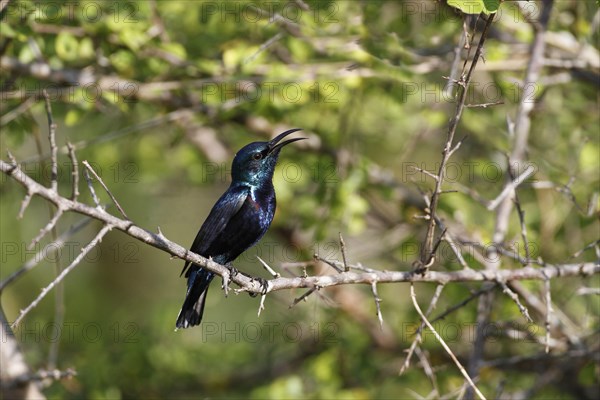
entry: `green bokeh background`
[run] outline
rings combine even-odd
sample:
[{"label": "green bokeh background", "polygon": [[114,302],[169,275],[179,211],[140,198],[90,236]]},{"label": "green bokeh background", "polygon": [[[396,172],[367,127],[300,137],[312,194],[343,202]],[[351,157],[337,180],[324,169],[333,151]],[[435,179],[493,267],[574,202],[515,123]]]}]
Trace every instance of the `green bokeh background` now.
[{"label": "green bokeh background", "polygon": [[[243,145],[291,127],[302,127],[309,140],[284,149],[275,178],[279,207],[272,227],[264,239],[235,262],[235,267],[253,275],[267,276],[255,257],[259,255],[272,265],[311,260],[314,253],[340,260],[338,233],[344,234],[349,260],[382,270],[409,270],[424,235],[420,192],[432,189],[432,181],[413,170],[412,166],[436,171],[455,97],[443,94],[455,47],[463,31],[462,17],[452,8],[439,2],[306,1],[306,11],[293,2],[145,1],[141,2],[83,1],[76,4],[12,2],[0,25],[3,55],[26,65],[38,60],[59,71],[93,71],[96,83],[62,81],[3,69],[2,115],[47,88],[51,95],[59,147],[75,142],[79,160],[90,160],[134,223],[151,231],[159,227],[169,239],[188,246],[211,207],[228,185],[231,157]],[[380,330],[369,286],[346,286],[323,290],[290,309],[289,305],[304,291],[281,291],[266,297],[266,310],[257,318],[259,299],[242,294],[224,297],[217,280],[211,290],[202,327],[172,332],[186,286],[178,276],[182,263],[115,230],[65,279],[65,322],[54,324],[54,296],[48,296],[15,331],[31,367],[45,368],[51,341],[60,340],[58,369],[75,368],[77,377],[52,384],[44,393],[56,399],[177,398],[415,398],[428,395],[433,389],[416,357],[406,375],[397,376],[419,320],[411,304],[408,284],[378,285],[385,325]],[[537,174],[519,190],[534,256],[559,264],[599,237],[598,198],[587,204],[599,190],[600,150],[598,86],[576,71],[547,67],[543,77],[565,72],[571,78],[562,83],[547,79],[536,84],[528,156]],[[506,157],[511,145],[506,117],[513,118],[523,93],[517,84],[523,77],[533,30],[514,3],[504,3],[485,47],[485,60],[477,66],[467,104],[503,101],[499,106],[465,109],[456,137],[469,137],[452,159],[453,174],[448,190],[461,183],[491,200],[499,193],[506,178]],[[4,175],[0,178],[2,255],[0,276],[3,280],[36,253],[25,248],[49,218],[48,205],[34,197],[22,220],[16,219],[24,192]],[[3,125],[0,140],[2,158],[9,149],[33,178],[49,183],[49,161],[37,161],[37,141],[47,153],[47,127],[43,101]],[[591,22],[597,8],[593,1],[557,1],[547,29],[598,54],[598,27]],[[599,277],[562,279],[553,285],[553,302],[582,329],[598,332],[599,297],[574,295],[579,287],[599,287]],[[482,243],[490,243],[495,216],[470,197],[459,192],[443,196],[440,207],[443,218]],[[2,306],[10,321],[55,277],[54,254],[48,252],[40,266],[2,292]],[[465,364],[472,348],[477,311],[476,300],[435,325]],[[481,372],[480,388],[491,397],[502,383],[507,394],[533,386],[537,374],[527,367],[485,368]],[[422,345],[435,369],[440,394],[458,392],[464,379],[432,335],[427,334]],[[521,338],[491,337],[486,347],[485,360],[539,353],[544,346]],[[543,318],[529,326],[512,301],[499,293],[491,318],[496,324],[516,324],[543,338]],[[101,227],[93,220],[59,252],[64,268]],[[439,312],[467,298],[480,284],[448,284],[438,306]],[[588,389],[599,382],[597,364],[574,365],[576,382]],[[201,134],[174,120],[141,125],[186,107],[193,110],[188,124],[210,130]],[[560,385],[563,377],[535,392],[535,398],[576,398]],[[566,185],[575,176],[570,188],[582,213],[564,192],[532,188],[534,180]],[[59,155],[59,191],[70,194],[69,158]],[[524,254],[516,212],[511,217],[507,241]],[[435,269],[454,270],[461,268],[446,245]],[[420,306],[426,307],[436,285],[417,284]],[[68,213],[58,224],[59,235],[83,217]],[[471,268],[481,268],[470,247],[463,247]],[[123,79],[109,91],[97,81]],[[80,201],[93,202],[82,180]],[[543,293],[540,282],[523,283],[535,293]],[[292,21],[286,24],[268,20],[276,13]],[[576,260],[593,261],[596,257],[589,249]],[[95,185],[103,203],[111,203],[99,185]],[[503,268],[518,268],[520,264],[506,259]],[[307,273],[332,273],[322,266]],[[198,147],[194,132],[207,143]],[[550,45],[558,58],[566,55]]]}]

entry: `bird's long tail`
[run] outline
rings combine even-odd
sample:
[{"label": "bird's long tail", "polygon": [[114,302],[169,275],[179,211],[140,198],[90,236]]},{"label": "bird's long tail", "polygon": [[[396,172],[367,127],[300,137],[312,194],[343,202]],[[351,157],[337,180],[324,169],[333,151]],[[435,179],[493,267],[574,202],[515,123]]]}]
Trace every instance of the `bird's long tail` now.
[{"label": "bird's long tail", "polygon": [[188,288],[185,300],[176,322],[176,328],[186,328],[199,325],[202,319],[208,288],[215,275],[211,272],[206,270],[192,265],[188,275]]}]

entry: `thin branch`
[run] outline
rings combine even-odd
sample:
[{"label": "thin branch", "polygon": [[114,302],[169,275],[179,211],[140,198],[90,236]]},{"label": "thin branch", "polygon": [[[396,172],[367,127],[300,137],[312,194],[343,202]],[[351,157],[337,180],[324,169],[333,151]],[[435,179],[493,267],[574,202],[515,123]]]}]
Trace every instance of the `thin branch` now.
[{"label": "thin branch", "polygon": [[32,199],[33,193],[27,192],[21,204],[21,206],[17,216],[17,219],[22,219],[24,215],[24,213],[30,203],[31,199]]},{"label": "thin branch", "polygon": [[546,311],[545,320],[545,353],[549,353],[550,343],[550,324],[551,316],[553,312],[552,302],[551,301],[551,297],[550,280],[546,279],[544,282],[545,294]]},{"label": "thin branch", "polygon": [[11,283],[32,269],[51,254],[51,251],[57,251],[63,248],[67,240],[86,226],[93,220],[89,217],[84,217],[84,218],[61,235],[53,242],[49,243],[40,250],[19,269],[2,281],[0,283],[0,293]]},{"label": "thin branch", "polygon": [[39,296],[24,309],[23,309],[10,327],[14,329],[29,312],[38,305],[41,300],[59,283],[64,279],[69,272],[75,268],[94,247],[100,243],[102,239],[113,227],[110,225],[105,225],[93,239],[82,249],[80,254],[72,261],[70,265],[63,269],[59,275],[46,287],[42,291]]},{"label": "thin branch", "polygon": [[93,186],[93,183],[87,169],[84,169],[83,172],[89,189],[93,200],[96,205],[97,209],[103,209],[101,205],[98,197]]},{"label": "thin branch", "polygon": [[435,220],[436,214],[445,174],[446,165],[448,161],[453,144],[454,137],[463,112],[466,99],[467,90],[469,86],[473,72],[480,58],[487,34],[489,28],[494,18],[495,14],[491,14],[487,20],[481,35],[477,49],[471,63],[470,68],[464,79],[461,78],[459,94],[455,114],[450,123],[448,128],[447,139],[443,151],[438,173],[434,191],[431,197],[429,212],[430,217],[425,240],[421,251],[420,262],[422,266],[430,265],[433,255],[432,251],[436,225]]},{"label": "thin branch", "polygon": [[304,300],[314,292],[318,289],[317,288],[316,286],[307,291],[302,295],[294,300],[293,303],[287,308],[292,308],[299,303]]},{"label": "thin branch", "polygon": [[414,306],[416,310],[420,316],[422,320],[432,332],[436,338],[449,355],[469,384],[471,388],[475,391],[479,398],[485,400],[485,396],[481,393],[464,368],[440,335],[437,332],[431,323],[427,319],[420,308],[416,299],[416,296],[414,288],[414,284],[411,283],[411,298]]},{"label": "thin branch", "polygon": [[339,238],[342,256],[344,267],[344,271],[348,273],[349,269],[347,262],[346,252],[345,243],[342,236],[341,232],[339,232]]},{"label": "thin branch", "polygon": [[[422,331],[425,326],[425,322],[422,320],[419,327],[415,333],[415,337],[412,343],[407,352],[407,355],[403,364],[398,374],[401,375],[409,368],[411,359],[413,354],[418,346],[419,343],[421,343]],[[435,308],[440,297],[443,289],[446,285],[442,284],[438,285],[426,312],[426,314],[428,317]]]},{"label": "thin branch", "polygon": [[[532,99],[543,64],[545,48],[545,31],[549,21],[554,0],[542,0],[542,7],[539,20],[539,29],[535,30],[530,52],[531,54],[523,82],[523,95],[519,103],[515,120],[514,127],[509,126],[509,130],[514,129],[512,148],[509,158],[510,162],[507,168],[523,165],[526,154],[531,122],[530,115],[536,104]],[[483,357],[485,341],[485,333],[482,327],[487,324],[494,302],[494,292],[489,292],[479,298],[476,335],[469,363],[469,370],[474,377],[479,375],[480,362]],[[515,181],[511,179],[505,183],[505,188],[499,197],[504,196],[502,200],[497,205],[489,204],[488,210],[496,209],[495,224],[492,241],[498,244],[503,243],[508,229],[510,215],[512,210],[512,203],[509,194],[514,193]],[[489,255],[488,261],[485,265],[486,270],[497,271],[501,265],[496,252],[497,248],[493,247]],[[466,395],[467,400],[472,398],[472,392],[468,391]]]},{"label": "thin branch", "polygon": [[247,57],[243,60],[242,64],[247,64],[253,61],[259,54],[263,52],[272,45],[279,40],[284,37],[284,36],[283,32],[278,32],[277,34],[270,38],[264,43],[262,43],[258,50],[251,55]]},{"label": "thin branch", "polygon": [[[334,261],[323,258],[319,255],[318,254],[314,254],[313,257],[315,260],[323,262],[331,267],[339,273],[341,273],[345,271],[337,265],[336,264]],[[342,266],[343,268],[343,264],[342,262]]]},{"label": "thin branch", "polygon": [[30,109],[36,102],[36,96],[30,96],[23,102],[18,106],[12,110],[6,113],[0,117],[0,126],[4,126],[16,118],[23,113]]},{"label": "thin branch", "polygon": [[57,156],[56,133],[56,125],[53,119],[50,98],[45,88],[43,91],[43,95],[45,99],[45,105],[48,122],[49,132],[49,138],[51,157],[51,190],[57,191],[58,187],[58,183],[57,181],[58,177]]},{"label": "thin branch", "polygon": [[524,306],[522,304],[519,299],[518,295],[511,290],[504,282],[499,282],[499,284],[502,288],[504,293],[510,297],[516,304],[518,306],[519,310],[524,317],[529,321],[527,322],[533,323],[533,321],[529,314],[529,313],[528,309]]},{"label": "thin branch", "polygon": [[504,101],[496,101],[498,102],[494,102],[475,104],[465,104],[465,107],[468,108],[485,108],[493,106],[500,105],[504,104]]},{"label": "thin branch", "polygon": [[[535,172],[535,166],[529,165],[526,170],[515,179],[507,183],[504,187],[502,191],[494,200],[490,201],[487,207],[489,211],[495,210],[519,185],[528,178]],[[510,162],[509,167],[510,169]]]},{"label": "thin branch", "polygon": [[468,303],[478,297],[487,292],[488,292],[496,287],[495,285],[491,285],[487,287],[479,290],[473,293],[467,298],[451,307],[449,307],[441,314],[432,320],[431,323],[434,323],[445,318],[447,316],[453,312],[461,308]]},{"label": "thin branch", "polygon": [[88,160],[84,160],[82,163],[94,176],[96,179],[101,185],[105,190],[119,211],[123,217],[127,220],[129,220],[125,212],[111,192],[101,178],[94,170],[87,161]]},{"label": "thin branch", "polygon": [[383,318],[382,316],[380,304],[382,300],[381,299],[378,294],[377,287],[377,283],[375,282],[371,282],[371,286],[372,292],[374,298],[378,320],[379,320],[380,328],[383,329]]},{"label": "thin branch", "polygon": [[439,176],[431,172],[419,167],[412,165],[410,165],[411,168],[430,177],[436,181],[436,182],[439,181]]},{"label": "thin branch", "polygon": [[529,245],[525,220],[525,213],[522,208],[520,202],[518,195],[518,191],[516,189],[514,195],[514,203],[518,214],[521,231],[521,234],[524,246],[525,252],[525,259],[527,261],[526,266],[531,258],[531,255]]},{"label": "thin branch", "polygon": [[415,349],[415,353],[419,359],[423,367],[424,372],[429,379],[432,385],[433,389],[433,394],[435,397],[439,397],[439,391],[436,378],[435,373],[429,362],[425,353],[418,347]]},{"label": "thin branch", "polygon": [[600,295],[600,288],[581,287],[577,290],[576,294],[581,296],[582,295]]},{"label": "thin branch", "polygon": [[71,161],[72,169],[72,191],[71,200],[76,201],[79,195],[79,168],[77,158],[75,152],[75,147],[69,142],[67,142],[68,154]]},{"label": "thin branch", "polygon": [[[403,282],[432,282],[441,283],[465,281],[489,282],[521,280],[542,280],[567,276],[587,276],[600,274],[600,265],[593,262],[587,262],[567,264],[545,264],[541,268],[525,267],[518,269],[439,271],[428,271],[424,273],[416,273],[412,271],[382,271],[371,269],[367,272],[363,272],[364,267],[360,265],[350,265],[350,269],[357,269],[361,272],[342,272],[339,266],[343,266],[343,262],[327,260],[328,265],[335,266],[341,274],[287,278],[281,277],[269,281],[272,285],[269,291],[297,288],[329,287],[338,285],[358,283],[369,284],[374,281],[378,283]],[[43,198],[63,209],[92,217],[145,243],[177,257],[193,263],[221,276],[229,272],[227,267],[192,252],[180,245],[154,233],[136,226],[133,222],[116,217],[99,208],[92,207],[79,202],[75,202],[56,193],[30,178],[18,166],[0,160],[0,170],[12,177],[30,192]],[[261,294],[265,291],[262,284],[243,274],[237,274],[230,279],[248,292]]]},{"label": "thin branch", "polygon": [[600,239],[599,239],[590,243],[583,248],[572,255],[572,258],[576,258],[578,257],[586,251],[590,249],[595,248],[600,244]]},{"label": "thin branch", "polygon": [[49,232],[54,228],[59,219],[63,215],[63,211],[60,207],[54,214],[51,220],[48,222],[46,226],[42,228],[38,234],[31,242],[28,246],[26,250],[32,250],[39,241]]},{"label": "thin branch", "polygon": [[63,371],[57,369],[49,370],[40,370],[34,373],[28,374],[24,374],[17,377],[12,381],[8,384],[8,388],[21,386],[27,383],[45,381],[49,379],[55,381],[56,381],[77,376],[77,372],[73,369],[69,368]]}]

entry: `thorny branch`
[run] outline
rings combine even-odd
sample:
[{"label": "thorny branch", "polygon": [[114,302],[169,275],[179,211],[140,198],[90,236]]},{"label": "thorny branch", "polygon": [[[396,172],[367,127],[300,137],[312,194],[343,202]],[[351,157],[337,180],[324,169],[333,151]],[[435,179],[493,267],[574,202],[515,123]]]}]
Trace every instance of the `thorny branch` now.
[{"label": "thorny branch", "polygon": [[[531,57],[528,64],[523,83],[524,93],[517,110],[514,128],[514,140],[511,153],[508,160],[508,168],[512,169],[524,164],[526,154],[531,121],[530,115],[535,105],[529,92],[534,90],[540,74],[545,50],[545,32],[553,5],[553,0],[543,0],[539,21],[533,24],[534,32],[534,37],[531,47]],[[508,228],[510,215],[513,207],[513,200],[516,186],[511,177],[517,176],[516,170],[512,170],[502,192],[507,193],[498,204],[496,210],[496,221],[493,237],[493,243],[503,243]],[[483,357],[485,341],[485,332],[481,328],[476,331],[475,341],[469,362],[469,373],[475,377],[479,375],[479,366]],[[493,306],[494,292],[490,291],[479,298],[477,323],[479,328],[487,323]],[[489,271],[497,272],[500,267],[500,262],[487,262],[485,268]],[[492,249],[490,256],[498,260],[496,249]],[[465,398],[469,399],[473,397],[472,391],[467,391]],[[525,298],[534,296],[525,296]]]},{"label": "thorny branch", "polygon": [[[268,292],[294,288],[309,288],[361,283],[363,284],[401,282],[431,282],[440,283],[468,281],[491,282],[518,280],[543,280],[550,278],[568,276],[587,276],[600,273],[600,265],[590,262],[554,265],[548,264],[541,268],[526,267],[514,270],[482,271],[473,270],[445,271],[430,271],[420,274],[409,271],[388,271],[368,269],[369,272],[343,272],[343,262],[330,260],[331,264],[336,266],[340,272],[333,275],[328,275],[287,278],[283,277],[271,279]],[[229,268],[191,252],[182,246],[169,240],[161,233],[153,233],[136,225],[131,221],[118,218],[101,209],[68,199],[40,184],[28,176],[16,165],[0,160],[0,170],[10,176],[33,194],[41,197],[61,208],[66,212],[70,211],[89,216],[127,234],[132,237],[184,260],[192,262],[221,276],[229,272]],[[233,282],[248,292],[260,294],[264,291],[259,282],[240,273],[232,277]],[[350,264],[350,269],[365,270],[363,266]]]},{"label": "thorny branch", "polygon": [[[449,272],[437,271],[427,271],[423,273],[394,271],[382,271],[360,265],[352,265],[345,261],[320,259],[335,270],[334,275],[303,276],[288,278],[281,277],[270,267],[264,266],[273,277],[268,283],[266,293],[260,282],[242,274],[235,275],[232,281],[241,287],[243,291],[263,294],[259,308],[259,312],[264,309],[265,294],[274,291],[293,288],[309,288],[304,295],[294,301],[295,305],[320,288],[345,284],[367,284],[371,286],[376,303],[380,324],[382,319],[379,307],[379,297],[376,290],[376,284],[395,282],[437,282],[440,289],[447,282],[476,281],[500,283],[504,289],[510,291],[504,283],[527,279],[542,280],[546,282],[555,277],[600,274],[600,265],[593,263],[578,263],[558,265],[545,264],[536,268],[528,266],[515,270],[502,269],[477,271],[470,269]],[[133,222],[113,216],[100,207],[93,207],[62,196],[57,192],[42,185],[32,179],[23,172],[12,157],[10,163],[0,160],[0,169],[25,187],[29,197],[37,195],[52,203],[64,212],[76,212],[103,222],[104,226],[94,239],[83,249],[81,254],[65,269],[58,278],[45,288],[35,301],[22,311],[13,326],[19,323],[25,315],[39,303],[47,293],[71,271],[81,260],[87,251],[97,245],[104,235],[114,228],[120,230],[137,239],[180,258],[191,261],[224,277],[229,276],[230,272],[228,268],[190,252],[181,246],[167,239],[160,230],[155,234],[136,226]],[[0,287],[4,288],[8,282],[1,282]],[[435,305],[433,300],[428,315]],[[420,360],[426,356],[421,353]],[[417,353],[419,348],[413,348]]]},{"label": "thorny branch", "polygon": [[434,253],[433,249],[436,224],[436,215],[439,199],[442,192],[442,187],[445,175],[446,165],[454,150],[453,147],[454,137],[465,106],[466,96],[473,72],[481,56],[484,43],[486,39],[488,30],[494,18],[495,14],[489,15],[482,33],[475,53],[472,60],[471,65],[467,74],[462,76],[458,83],[459,89],[459,96],[457,102],[455,114],[452,118],[449,124],[446,143],[443,150],[434,190],[429,203],[428,217],[429,221],[425,240],[419,260],[420,268],[426,268],[431,265],[434,257]]}]

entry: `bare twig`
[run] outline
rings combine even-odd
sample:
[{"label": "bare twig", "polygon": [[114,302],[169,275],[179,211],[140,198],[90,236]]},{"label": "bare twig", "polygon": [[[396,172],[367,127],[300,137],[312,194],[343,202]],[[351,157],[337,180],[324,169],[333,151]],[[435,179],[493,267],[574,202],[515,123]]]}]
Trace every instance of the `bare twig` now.
[{"label": "bare twig", "polygon": [[578,289],[576,293],[578,295],[600,295],[600,288],[581,287],[581,288]]},{"label": "bare twig", "polygon": [[48,222],[46,226],[42,228],[38,234],[30,243],[27,248],[28,250],[32,250],[39,241],[49,232],[54,228],[59,219],[63,215],[63,211],[60,207],[54,214],[51,220]]},{"label": "bare twig", "polygon": [[495,288],[495,285],[491,285],[473,293],[468,297],[462,301],[458,303],[453,306],[449,307],[441,314],[432,320],[431,323],[434,323],[445,318],[447,316],[453,312],[461,308],[468,303],[476,298],[489,291]]},{"label": "bare twig", "polygon": [[410,167],[415,170],[428,176],[435,180],[436,182],[439,181],[439,176],[431,172],[419,167],[411,165]]},{"label": "bare twig", "polygon": [[294,300],[293,303],[287,308],[292,308],[300,302],[304,300],[314,292],[317,290],[317,287],[313,287],[307,291],[302,295]]},{"label": "bare twig", "polygon": [[21,206],[17,216],[18,219],[22,219],[25,211],[30,203],[33,194],[29,192],[25,195],[25,196],[21,204]]},{"label": "bare twig", "polygon": [[419,359],[419,360],[423,367],[424,372],[429,379],[432,385],[433,390],[433,394],[435,397],[439,397],[439,391],[436,378],[435,373],[429,362],[425,353],[418,347],[415,348],[415,353]]},{"label": "bare twig", "polygon": [[488,203],[487,209],[491,211],[496,209],[519,185],[528,178],[535,172],[535,166],[529,165],[523,173],[519,175],[516,179],[512,180],[505,185],[501,193],[493,200]]},{"label": "bare twig", "polygon": [[29,312],[38,305],[41,300],[59,283],[63,280],[70,271],[75,268],[92,249],[101,242],[102,238],[113,228],[111,225],[105,225],[94,238],[82,249],[80,254],[73,260],[69,266],[62,270],[62,272],[46,287],[42,291],[39,296],[20,312],[18,316],[11,326],[14,329],[27,314]]},{"label": "bare twig", "polygon": [[71,200],[76,201],[78,197],[79,193],[79,170],[78,163],[75,152],[75,147],[69,142],[67,142],[68,154],[71,161],[72,167],[72,191]]},{"label": "bare twig", "polygon": [[571,258],[576,258],[578,257],[586,251],[590,249],[595,248],[599,245],[600,245],[600,239],[599,239],[590,243],[580,250],[573,254]]},{"label": "bare twig", "polygon": [[420,263],[422,267],[430,264],[433,256],[432,248],[433,248],[436,224],[435,219],[440,195],[442,191],[442,185],[444,181],[446,165],[451,154],[455,134],[464,109],[467,91],[474,70],[482,53],[482,49],[486,39],[488,30],[494,18],[495,14],[491,14],[488,18],[482,33],[468,73],[461,79],[458,99],[455,114],[449,124],[446,143],[443,150],[442,157],[437,175],[439,179],[436,180],[435,188],[430,200],[429,213],[430,217],[425,240],[422,249],[420,259]]},{"label": "bare twig", "polygon": [[529,321],[527,322],[533,323],[533,321],[529,314],[529,313],[528,309],[524,306],[522,304],[519,299],[517,294],[512,291],[504,282],[498,282],[499,284],[502,288],[504,293],[508,295],[516,304],[518,306],[519,310],[524,317]]},{"label": "bare twig", "polygon": [[25,360],[24,355],[20,348],[19,343],[6,318],[4,311],[0,304],[0,337],[2,337],[2,344],[0,354],[0,360],[2,367],[0,370],[0,397],[7,399],[23,399],[21,398],[42,399],[44,398],[37,385],[30,381],[24,383],[15,388],[8,388],[11,382],[21,376],[32,373]]},{"label": "bare twig", "polygon": [[57,156],[56,133],[56,125],[53,119],[50,98],[45,88],[43,91],[43,95],[45,99],[45,105],[48,122],[49,132],[49,139],[51,155],[51,189],[57,192],[58,184],[57,180],[58,178]]},{"label": "bare twig", "polygon": [[432,332],[436,338],[449,355],[453,361],[467,381],[472,389],[473,389],[480,399],[484,399],[485,400],[485,396],[481,393],[475,384],[472,380],[467,372],[440,335],[437,332],[431,323],[427,319],[420,308],[416,299],[416,296],[414,288],[414,284],[411,283],[411,298],[414,306],[416,310],[420,316],[422,320]]},{"label": "bare twig", "polygon": [[70,378],[77,375],[77,372],[73,369],[69,368],[63,371],[57,369],[49,370],[40,370],[34,373],[28,374],[24,374],[17,377],[11,382],[10,381],[9,387],[15,387],[23,385],[30,382],[36,382],[50,380],[56,381],[61,380],[66,378]]},{"label": "bare twig", "polygon": [[383,329],[383,318],[382,316],[380,304],[382,300],[381,299],[378,294],[377,287],[377,283],[375,282],[371,282],[371,287],[376,307],[376,310],[378,319],[380,326],[381,329]]},{"label": "bare twig", "polygon": [[58,251],[64,246],[67,240],[86,226],[93,220],[89,217],[84,217],[84,218],[61,235],[55,240],[45,246],[39,251],[20,268],[5,279],[0,282],[0,293],[11,283],[36,266],[44,259],[50,255],[52,251]]},{"label": "bare twig", "polygon": [[[527,267],[511,270],[488,270],[428,271],[422,274],[411,271],[382,271],[374,269],[367,269],[361,265],[350,265],[350,269],[356,269],[361,272],[342,272],[343,262],[327,260],[329,265],[336,268],[340,273],[333,275],[328,275],[272,279],[270,291],[274,291],[293,288],[304,288],[325,287],[355,283],[369,284],[375,280],[379,283],[400,282],[433,282],[442,283],[464,281],[492,282],[501,281],[507,282],[515,280],[542,280],[567,276],[585,276],[600,274],[600,265],[593,262],[587,262],[567,264],[546,264],[539,268]],[[34,195],[39,196],[67,211],[73,211],[93,218],[124,232],[130,236],[179,258],[189,261],[221,276],[230,271],[227,267],[189,251],[188,249],[169,240],[164,235],[160,236],[134,225],[131,221],[118,218],[101,209],[67,199],[40,184],[29,177],[16,165],[0,160],[0,170],[12,177]],[[241,273],[232,277],[232,281],[250,292],[262,294],[264,290],[260,283]]]},{"label": "bare twig", "polygon": [[465,104],[465,107],[468,108],[485,108],[493,106],[500,105],[504,104],[504,101],[498,101],[496,102],[483,103],[475,104]]},{"label": "bare twig", "polygon": [[36,96],[30,96],[18,106],[12,110],[6,113],[0,117],[0,126],[4,126],[16,118],[23,113],[30,109],[36,102]]},{"label": "bare twig", "polygon": [[[536,85],[542,68],[545,49],[545,30],[549,20],[554,0],[543,0],[538,26],[535,30],[535,34],[531,47],[531,55],[523,83],[524,92],[518,107],[514,125],[514,133],[511,153],[509,157],[510,162],[508,168],[518,167],[522,165],[525,159],[530,128],[530,115],[535,105],[531,94],[535,92]],[[483,357],[485,341],[485,331],[479,328],[487,325],[494,302],[494,292],[489,292],[479,298],[476,335],[469,363],[469,371],[473,377],[478,377],[480,361]],[[511,179],[505,183],[505,188],[497,199],[502,198],[496,205],[494,201],[488,205],[488,210],[496,209],[495,226],[492,238],[494,243],[499,244],[504,241],[508,227],[512,206],[511,195],[514,191],[515,181]],[[497,256],[497,247],[492,248],[485,266],[486,270],[497,271],[500,267],[500,262]],[[472,392],[468,391],[466,395],[467,400],[472,398]],[[516,169],[512,175],[517,175]]]},{"label": "bare twig", "polygon": [[[412,343],[407,352],[407,355],[403,364],[398,374],[401,375],[408,369],[413,354],[418,346],[419,343],[421,343],[422,331],[425,326],[425,322],[421,320],[421,324],[415,333],[415,337]],[[443,289],[445,285],[441,284],[436,287],[436,290],[427,310],[425,315],[429,316],[432,311],[434,310],[441,295]]]},{"label": "bare twig", "polygon": [[342,268],[340,268],[334,261],[323,258],[318,254],[314,254],[313,257],[316,260],[321,261],[328,265],[338,272],[339,273],[345,272],[343,271],[345,270],[341,269],[344,267],[342,262]]},{"label": "bare twig", "polygon": [[551,317],[553,310],[551,299],[551,295],[550,280],[546,279],[544,282],[545,294],[546,311],[545,322],[545,353],[549,353],[550,341],[550,323]]},{"label": "bare twig", "polygon": [[87,161],[86,159],[82,162],[86,168],[90,171],[105,190],[119,211],[123,217],[127,220],[129,220],[125,212],[118,202],[114,196],[103,181],[94,170]]},{"label": "bare twig", "polygon": [[344,271],[348,273],[349,269],[347,262],[346,252],[345,243],[342,236],[341,232],[339,232],[339,238],[342,256],[342,258],[344,266]]},{"label": "bare twig", "polygon": [[518,191],[515,189],[514,196],[514,201],[515,205],[519,218],[521,233],[525,251],[525,258],[527,261],[526,265],[528,264],[530,259],[531,259],[531,255],[529,245],[525,220],[525,213],[522,208],[520,202],[518,195]]},{"label": "bare twig", "polygon": [[101,205],[98,197],[93,186],[93,183],[87,169],[84,169],[83,172],[89,189],[93,200],[96,205],[97,209],[101,210],[103,209]]},{"label": "bare twig", "polygon": [[270,38],[264,43],[260,45],[259,49],[251,55],[247,57],[243,60],[243,64],[247,64],[253,61],[257,56],[279,40],[284,37],[284,36],[283,32],[278,32],[277,34]]}]

